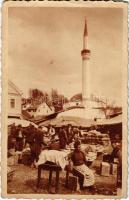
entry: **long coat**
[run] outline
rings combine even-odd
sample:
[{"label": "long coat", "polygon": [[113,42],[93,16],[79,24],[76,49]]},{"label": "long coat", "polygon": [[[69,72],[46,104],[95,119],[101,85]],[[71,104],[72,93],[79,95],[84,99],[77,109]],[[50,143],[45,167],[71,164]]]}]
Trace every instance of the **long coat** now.
[{"label": "long coat", "polygon": [[59,136],[60,148],[63,149],[67,146],[65,145],[68,144],[68,140],[66,132],[64,129],[61,129],[59,132]]},{"label": "long coat", "polygon": [[38,157],[41,151],[41,145],[43,141],[43,133],[42,132],[38,130],[35,134],[34,137],[34,142],[31,149],[31,153],[33,157],[34,160],[35,158],[37,162],[38,158]]}]

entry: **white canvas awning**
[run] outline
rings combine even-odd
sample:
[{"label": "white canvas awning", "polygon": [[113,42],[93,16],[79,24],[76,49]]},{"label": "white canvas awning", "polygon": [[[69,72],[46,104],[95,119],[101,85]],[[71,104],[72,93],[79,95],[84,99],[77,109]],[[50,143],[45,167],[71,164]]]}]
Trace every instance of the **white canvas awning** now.
[{"label": "white canvas awning", "polygon": [[8,126],[14,123],[15,123],[16,126],[21,125],[22,127],[26,127],[30,125],[31,124],[37,128],[38,126],[34,123],[30,121],[21,119],[13,118],[8,118]]},{"label": "white canvas awning", "polygon": [[122,122],[122,115],[117,115],[119,116],[113,117],[115,118],[105,119],[101,121],[96,122],[96,125],[108,125],[121,124]]},{"label": "white canvas awning", "polygon": [[52,125],[62,127],[60,126],[71,124],[73,126],[77,126],[88,127],[92,127],[90,126],[94,125],[95,122],[92,120],[90,120],[78,117],[62,116],[61,117],[57,117],[53,119],[45,121],[46,122],[42,122],[38,125],[42,126],[42,125],[46,126],[50,124]]}]

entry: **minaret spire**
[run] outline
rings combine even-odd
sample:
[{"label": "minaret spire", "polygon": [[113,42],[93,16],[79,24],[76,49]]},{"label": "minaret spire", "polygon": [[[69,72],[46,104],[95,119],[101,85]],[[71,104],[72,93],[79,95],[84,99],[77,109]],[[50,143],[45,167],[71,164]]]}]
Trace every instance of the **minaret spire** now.
[{"label": "minaret spire", "polygon": [[90,50],[88,48],[87,42],[88,44],[88,38],[87,23],[86,18],[85,20],[84,30],[83,39],[83,50],[81,51],[82,61],[82,95],[83,105],[86,106],[86,102],[89,97],[89,66]]},{"label": "minaret spire", "polygon": [[83,50],[87,48],[88,37],[87,24],[86,17],[85,19],[84,31],[83,40]]},{"label": "minaret spire", "polygon": [[85,22],[84,33],[84,37],[88,36],[87,27],[87,22],[85,17]]}]

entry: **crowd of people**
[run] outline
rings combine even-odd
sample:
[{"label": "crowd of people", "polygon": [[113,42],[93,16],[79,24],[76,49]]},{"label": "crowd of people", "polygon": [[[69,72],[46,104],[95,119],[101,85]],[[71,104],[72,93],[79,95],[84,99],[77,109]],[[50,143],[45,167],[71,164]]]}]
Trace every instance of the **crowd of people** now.
[{"label": "crowd of people", "polygon": [[[35,165],[39,158],[40,152],[45,149],[58,150],[65,149],[73,143],[73,147],[72,154],[70,154],[70,160],[71,160],[74,167],[73,170],[73,174],[79,177],[80,190],[81,189],[83,189],[86,185],[86,187],[90,187],[94,185],[94,175],[91,169],[89,169],[84,152],[81,151],[81,130],[77,127],[73,126],[69,124],[65,126],[63,126],[59,128],[55,128],[55,127],[50,125],[47,127],[42,127],[40,126],[37,128],[31,124],[27,127],[23,127],[20,125],[16,126],[13,123],[10,127],[8,135],[8,153],[9,155],[9,150],[13,148],[14,150],[18,152],[22,152],[22,156],[23,155],[28,153],[30,156],[30,165],[33,166]],[[120,176],[122,179],[122,168],[121,166],[122,164],[120,146],[119,148],[115,141],[112,145],[113,147],[113,151],[111,155],[107,155],[103,158],[109,162],[112,162],[115,157],[118,157],[120,161]]]},{"label": "crowd of people", "polygon": [[8,150],[13,148],[16,151],[22,152],[24,148],[24,153],[27,146],[27,150],[29,146],[31,153],[31,155],[32,163],[38,160],[38,157],[40,153],[43,148],[57,149],[57,150],[61,149],[65,149],[67,145],[68,145],[73,141],[79,140],[81,134],[80,130],[76,127],[72,127],[71,125],[63,126],[57,129],[55,129],[55,127],[50,125],[47,127],[43,127],[43,129],[40,125],[37,129],[34,125],[31,124],[27,127],[23,127],[19,124],[17,127],[14,122],[10,127],[8,135]]}]

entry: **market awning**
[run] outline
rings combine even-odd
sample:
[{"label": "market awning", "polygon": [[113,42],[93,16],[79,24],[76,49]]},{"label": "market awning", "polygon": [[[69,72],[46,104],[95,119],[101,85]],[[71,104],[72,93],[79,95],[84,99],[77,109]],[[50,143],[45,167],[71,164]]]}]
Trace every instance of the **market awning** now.
[{"label": "market awning", "polygon": [[71,124],[72,126],[76,126],[80,127],[78,126],[87,127],[92,127],[90,126],[94,125],[95,122],[92,120],[90,120],[78,117],[63,116],[61,117],[57,117],[51,120],[48,120],[44,122],[40,123],[40,126],[44,125],[45,126],[50,125],[50,124],[55,126],[62,127],[60,126]]},{"label": "market awning", "polygon": [[122,124],[122,115],[119,115],[113,118],[108,119],[104,119],[101,121],[96,122],[96,125],[111,125],[118,124]]},{"label": "market awning", "polygon": [[15,123],[16,126],[21,125],[22,127],[26,127],[30,125],[31,124],[37,128],[38,126],[34,123],[30,121],[21,119],[12,118],[8,118],[8,126],[14,123]]}]

